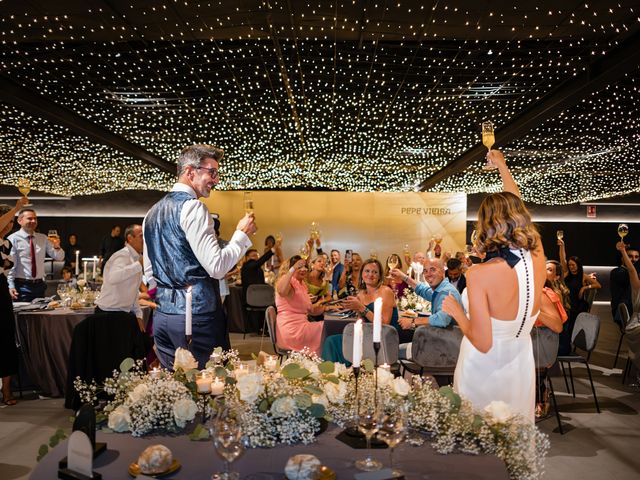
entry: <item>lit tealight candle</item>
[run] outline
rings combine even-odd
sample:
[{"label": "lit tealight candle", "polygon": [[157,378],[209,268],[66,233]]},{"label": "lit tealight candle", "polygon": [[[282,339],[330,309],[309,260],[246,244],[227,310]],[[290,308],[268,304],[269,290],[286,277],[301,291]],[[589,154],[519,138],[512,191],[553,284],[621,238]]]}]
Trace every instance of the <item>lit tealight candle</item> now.
[{"label": "lit tealight candle", "polygon": [[276,369],[277,365],[277,360],[275,356],[267,356],[265,360],[264,365],[267,371],[273,371]]},{"label": "lit tealight candle", "polygon": [[201,373],[197,374],[196,378],[197,392],[201,394],[206,394],[211,393],[212,389],[212,379],[206,371]]},{"label": "lit tealight candle", "polygon": [[385,363],[379,367],[385,370],[390,371],[390,365],[389,365]]},{"label": "lit tealight candle", "polygon": [[215,377],[210,385],[212,395],[222,395],[224,390],[225,383],[221,378],[217,377]]},{"label": "lit tealight candle", "polygon": [[236,367],[234,371],[235,377],[237,379],[249,373],[249,369],[247,365],[241,363],[241,364]]},{"label": "lit tealight candle", "polygon": [[153,379],[157,379],[160,378],[161,372],[161,371],[158,367],[154,367],[150,373],[150,377]]},{"label": "lit tealight candle", "polygon": [[222,355],[216,352],[213,352],[210,356],[210,361],[215,364],[219,364],[220,363],[222,359]]}]

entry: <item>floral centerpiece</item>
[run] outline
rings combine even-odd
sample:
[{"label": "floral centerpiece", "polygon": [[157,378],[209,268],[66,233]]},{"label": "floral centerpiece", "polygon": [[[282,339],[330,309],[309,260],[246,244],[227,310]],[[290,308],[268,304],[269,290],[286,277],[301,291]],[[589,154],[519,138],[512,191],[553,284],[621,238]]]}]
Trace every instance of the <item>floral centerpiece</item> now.
[{"label": "floral centerpiece", "polygon": [[[492,402],[483,413],[474,411],[471,404],[456,394],[450,387],[434,388],[430,381],[414,376],[411,384],[382,367],[374,368],[371,361],[364,360],[357,379],[352,369],[338,363],[324,361],[309,351],[295,352],[280,364],[258,361],[254,370],[242,368],[237,352],[216,350],[206,368],[212,375],[225,380],[223,395],[207,408],[223,408],[240,421],[246,445],[253,447],[271,447],[279,444],[312,443],[326,420],[344,427],[352,423],[359,405],[383,405],[387,408],[405,410],[408,427],[431,435],[433,448],[443,454],[459,451],[470,454],[494,454],[504,461],[512,478],[535,479],[542,475],[544,458],[549,447],[548,438],[532,424],[513,414],[503,402]],[[134,436],[163,431],[172,432],[180,431],[195,417],[197,410],[195,377],[197,364],[188,351],[178,349],[173,373],[166,371],[143,372],[141,362],[125,361],[118,372],[104,382],[102,389],[113,397],[104,408],[110,429],[120,432],[130,431]],[[95,383],[87,384],[77,379],[75,385],[83,400],[96,403],[99,388]],[[206,438],[206,429],[199,428],[192,439]]]},{"label": "floral centerpiece", "polygon": [[398,303],[399,309],[403,311],[408,310],[412,310],[415,312],[422,312],[427,313],[431,312],[431,302],[430,302],[416,294],[413,290],[407,288],[404,291],[404,296],[399,299]]}]

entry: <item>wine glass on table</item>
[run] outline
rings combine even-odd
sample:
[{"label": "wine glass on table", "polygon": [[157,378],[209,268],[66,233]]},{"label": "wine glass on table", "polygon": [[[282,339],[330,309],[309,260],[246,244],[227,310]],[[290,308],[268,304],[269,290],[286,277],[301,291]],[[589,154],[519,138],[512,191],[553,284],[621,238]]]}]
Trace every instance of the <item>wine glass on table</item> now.
[{"label": "wine glass on table", "polygon": [[381,412],[378,422],[378,438],[383,441],[389,446],[390,454],[390,467],[393,477],[398,477],[403,476],[403,471],[393,468],[393,449],[404,440],[406,432],[405,415],[402,408],[398,408],[392,411]]},{"label": "wine glass on table", "polygon": [[366,442],[366,448],[368,451],[366,458],[355,461],[355,465],[359,470],[368,471],[374,471],[382,468],[382,463],[372,457],[370,452],[371,448],[371,439],[378,430],[378,423],[380,416],[374,406],[364,405],[358,410],[357,424],[358,430],[365,436]]},{"label": "wine glass on table", "polygon": [[[482,142],[486,148],[490,151],[495,142],[494,126],[491,121],[487,121],[482,123]],[[487,164],[483,165],[482,169],[487,171],[494,170],[498,167],[487,159]]]},{"label": "wine glass on table", "polygon": [[[29,192],[30,194],[31,186],[30,181],[26,178],[19,178],[18,183],[18,189],[21,194],[25,197],[28,197]],[[31,205],[33,204],[29,203],[24,206],[26,207],[33,206]]]},{"label": "wine glass on table", "polygon": [[212,480],[239,480],[239,472],[230,472],[230,464],[243,452],[244,448],[242,442],[242,434],[240,426],[236,419],[226,416],[221,417],[216,417],[212,422],[210,426],[210,431],[214,446],[217,452],[224,459],[224,467],[223,472],[216,472],[211,477]]}]

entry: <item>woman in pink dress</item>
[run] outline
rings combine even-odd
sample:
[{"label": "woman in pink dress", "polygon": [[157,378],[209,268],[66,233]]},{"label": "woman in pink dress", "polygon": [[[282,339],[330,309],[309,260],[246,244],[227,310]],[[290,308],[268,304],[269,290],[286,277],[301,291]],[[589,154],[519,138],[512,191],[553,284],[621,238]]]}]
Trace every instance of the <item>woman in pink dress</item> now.
[{"label": "woman in pink dress", "polygon": [[285,349],[296,350],[301,350],[305,347],[320,355],[323,321],[309,322],[307,318],[308,314],[319,315],[324,313],[324,307],[319,304],[312,304],[309,295],[307,287],[304,281],[308,271],[306,261],[296,254],[289,261],[281,267],[276,285],[276,305],[277,309],[276,336],[278,346]]}]

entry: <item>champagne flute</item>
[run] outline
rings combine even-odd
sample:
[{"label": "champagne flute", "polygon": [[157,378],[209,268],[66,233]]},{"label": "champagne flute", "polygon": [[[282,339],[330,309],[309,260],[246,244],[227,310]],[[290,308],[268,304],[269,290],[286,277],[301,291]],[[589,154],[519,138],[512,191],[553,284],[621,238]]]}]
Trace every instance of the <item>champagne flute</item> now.
[{"label": "champagne flute", "polygon": [[375,259],[377,259],[377,251],[375,249],[371,249],[373,250],[370,250],[370,258]]},{"label": "champagne flute", "polygon": [[477,239],[478,233],[477,235],[477,230],[474,229],[472,232],[470,237],[471,245],[474,246],[476,245]]},{"label": "champagne flute", "polygon": [[371,439],[378,430],[378,426],[379,414],[374,407],[368,406],[364,406],[358,413],[357,425],[359,431],[366,437],[366,448],[368,451],[367,456],[363,459],[358,460],[354,463],[357,469],[365,471],[374,471],[382,468],[382,463],[372,457],[370,452],[371,448]]},{"label": "champagne flute", "polygon": [[405,436],[405,422],[404,413],[402,408],[397,409],[389,412],[384,412],[380,414],[378,426],[378,437],[389,446],[390,454],[390,467],[393,477],[398,477],[403,476],[403,472],[393,468],[393,451],[396,446],[401,443]]},{"label": "champagne flute", "polygon": [[619,236],[620,236],[621,241],[624,241],[624,237],[628,234],[629,230],[628,224],[620,223],[617,230]]},{"label": "champagne flute", "polygon": [[405,256],[409,256],[410,255],[410,251],[409,244],[405,244],[403,247],[403,253]]},{"label": "champagne flute", "polygon": [[438,245],[442,243],[443,238],[441,234],[438,233],[433,236],[434,239],[436,244]]},{"label": "champagne flute", "polygon": [[243,452],[242,435],[240,426],[236,420],[230,417],[217,418],[211,423],[210,431],[216,451],[224,459],[224,471],[214,473],[211,478],[213,480],[239,480],[239,472],[229,472],[230,464]]},{"label": "champagne flute", "polygon": [[[18,183],[18,189],[21,194],[25,197],[27,197],[30,192],[31,188],[31,186],[30,181],[26,178],[19,178]],[[24,205],[27,206],[32,206],[32,204],[31,203]]]},{"label": "champagne flute", "polygon": [[283,238],[283,236],[281,232],[277,232],[275,236],[275,239],[277,243],[281,243]]},{"label": "champagne flute", "polygon": [[[490,151],[495,142],[494,126],[491,121],[487,121],[482,123],[482,142],[484,145]],[[488,160],[487,162],[482,168],[487,171],[494,170],[498,167]]]},{"label": "champagne flute", "polygon": [[254,211],[254,207],[252,195],[252,192],[249,191],[245,191],[244,194],[243,199],[244,209],[246,214],[252,214]]},{"label": "champagne flute", "polygon": [[557,230],[556,235],[558,240],[562,240],[564,235],[564,234],[563,230]]},{"label": "champagne flute", "polygon": [[398,255],[394,254],[393,254],[388,257],[387,261],[387,265],[389,269],[389,274],[388,278],[392,278],[390,272],[397,267],[399,263],[399,259]]},{"label": "champagne flute", "polygon": [[309,256],[309,250],[307,245],[306,244],[302,246],[301,246],[299,250],[298,254],[303,260],[307,260]]}]

